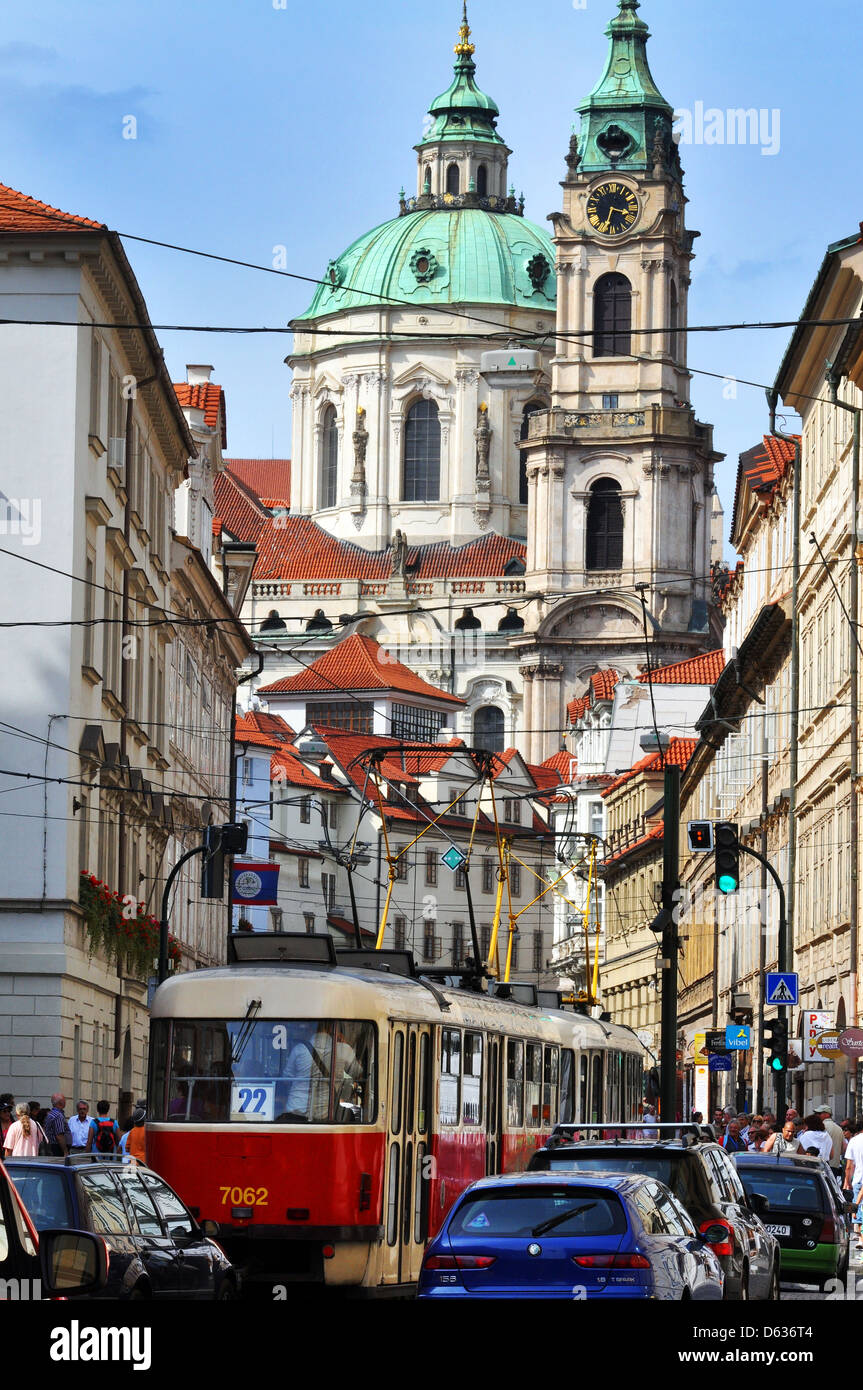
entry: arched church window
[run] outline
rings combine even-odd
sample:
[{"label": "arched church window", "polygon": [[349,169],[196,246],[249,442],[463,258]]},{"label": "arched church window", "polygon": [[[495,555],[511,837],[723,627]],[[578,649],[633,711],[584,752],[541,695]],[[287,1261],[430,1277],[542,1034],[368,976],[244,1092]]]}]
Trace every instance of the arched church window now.
[{"label": "arched church window", "polygon": [[621,570],[623,562],[623,511],[620,484],[610,479],[599,479],[591,489],[587,518],[586,570]]},{"label": "arched church window", "polygon": [[403,501],[437,501],[440,495],[440,471],[441,433],[437,405],[432,401],[421,399],[412,406],[407,416],[405,432]]},{"label": "arched church window", "polygon": [[339,445],[336,407],[330,405],[325,408],[323,419],[321,454],[321,471],[320,504],[322,509],[335,507],[337,503],[338,489],[338,457]]},{"label": "arched church window", "polygon": [[[526,468],[526,457],[523,451],[520,451],[519,464],[519,503],[524,505],[528,504],[528,484]],[[529,422],[531,414],[545,407],[542,401],[533,401],[524,406],[520,434],[521,441],[528,439],[529,429]]]},{"label": "arched church window", "polygon": [[488,174],[486,165],[480,165],[477,170],[476,183],[476,191],[480,197],[486,197],[488,192]]},{"label": "arched church window", "polygon": [[446,177],[446,193],[454,195],[458,195],[460,190],[460,177],[459,166],[455,163],[448,165]]},{"label": "arched church window", "polygon": [[678,295],[675,283],[672,279],[670,283],[669,306],[669,351],[672,359],[676,361],[678,357],[679,343],[678,329],[679,321]]},{"label": "arched church window", "polygon": [[610,272],[599,279],[594,288],[594,357],[609,357],[629,355],[631,350],[632,307],[632,292],[630,283],[624,275]]},{"label": "arched church window", "polygon": [[492,706],[486,706],[477,710],[474,716],[473,727],[473,741],[474,747],[491,752],[503,752],[505,745],[505,722],[503,713],[499,708]]}]

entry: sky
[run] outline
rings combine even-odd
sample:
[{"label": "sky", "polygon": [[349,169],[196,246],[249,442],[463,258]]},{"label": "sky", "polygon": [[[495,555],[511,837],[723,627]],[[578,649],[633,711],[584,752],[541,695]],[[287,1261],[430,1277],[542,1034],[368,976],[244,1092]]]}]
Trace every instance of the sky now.
[{"label": "sky", "polygon": [[[340,0],[104,0],[40,0],[39,5],[4,6],[0,34],[0,181],[59,207],[103,221],[114,229],[272,267],[275,254],[291,270],[314,278],[360,234],[396,215],[400,187],[414,190],[417,142],[428,105],[450,82],[461,0],[371,0],[363,6]],[[654,34],[648,48],[654,79],[674,109],[691,113],[693,138],[699,135],[698,111],[744,108],[764,113],[755,144],[693,140],[682,144],[690,227],[699,230],[689,308],[690,325],[791,319],[799,314],[829,244],[854,233],[863,215],[858,146],[859,5],[851,0],[721,0],[643,0],[640,14]],[[540,224],[561,205],[564,159],[579,103],[603,71],[612,0],[469,0],[479,82],[500,106],[499,130],[514,151],[509,170],[531,219]],[[309,303],[314,287],[298,281],[127,241],[126,248],[155,324],[284,326]],[[187,362],[210,363],[226,391],[229,455],[263,457],[290,455],[289,335],[234,336],[160,331],[169,367],[179,381]],[[781,329],[690,336],[690,368],[760,384],[750,388],[695,374],[692,394],[698,417],[714,424],[716,448],[728,456],[716,475],[729,522],[738,455],[769,428],[763,389],[773,381],[791,333]],[[705,113],[702,136],[728,131]]]}]

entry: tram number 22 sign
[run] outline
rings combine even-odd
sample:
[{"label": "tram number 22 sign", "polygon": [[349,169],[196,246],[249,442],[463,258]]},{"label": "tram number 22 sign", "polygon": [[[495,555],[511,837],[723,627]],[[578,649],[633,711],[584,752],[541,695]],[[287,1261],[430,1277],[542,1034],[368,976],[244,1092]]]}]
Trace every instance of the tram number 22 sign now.
[{"label": "tram number 22 sign", "polygon": [[275,1087],[273,1083],[250,1083],[233,1083],[231,1093],[231,1120],[251,1122],[272,1122],[274,1117],[274,1107]]}]

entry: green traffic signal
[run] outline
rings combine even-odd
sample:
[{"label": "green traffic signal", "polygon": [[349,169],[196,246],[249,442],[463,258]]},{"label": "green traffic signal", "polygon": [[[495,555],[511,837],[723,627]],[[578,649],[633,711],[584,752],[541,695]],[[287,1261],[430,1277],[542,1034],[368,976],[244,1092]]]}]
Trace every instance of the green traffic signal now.
[{"label": "green traffic signal", "polygon": [[777,1056],[770,1059],[770,1069],[775,1073],[779,1073],[785,1071],[786,1065],[782,1058]]},{"label": "green traffic signal", "polygon": [[788,1063],[788,1039],[789,1027],[787,1019],[783,1017],[778,1017],[765,1022],[764,1027],[765,1040],[763,1045],[771,1051],[768,1060],[768,1066],[772,1073],[778,1075],[786,1072]]},{"label": "green traffic signal", "polygon": [[738,886],[737,880],[731,875],[724,874],[719,876],[717,885],[722,893],[727,894],[734,892]]},{"label": "green traffic signal", "polygon": [[733,823],[720,822],[715,826],[714,835],[715,879],[716,886],[719,892],[726,895],[737,891],[740,883],[738,825]]}]

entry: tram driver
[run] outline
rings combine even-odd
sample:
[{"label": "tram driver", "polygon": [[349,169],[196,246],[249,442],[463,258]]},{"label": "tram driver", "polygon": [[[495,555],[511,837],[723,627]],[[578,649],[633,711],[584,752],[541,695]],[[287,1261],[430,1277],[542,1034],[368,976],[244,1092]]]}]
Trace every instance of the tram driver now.
[{"label": "tram driver", "polygon": [[[279,1089],[284,1092],[284,1111],[276,1117],[279,1123],[353,1123],[361,1118],[362,1100],[358,1083],[364,1072],[351,1042],[335,1024],[335,1059],[333,1059],[333,1025],[319,1026],[313,1022],[295,1022],[290,1025],[290,1038],[285,1069]],[[333,1092],[333,1105],[331,1114],[331,1085]]]}]

